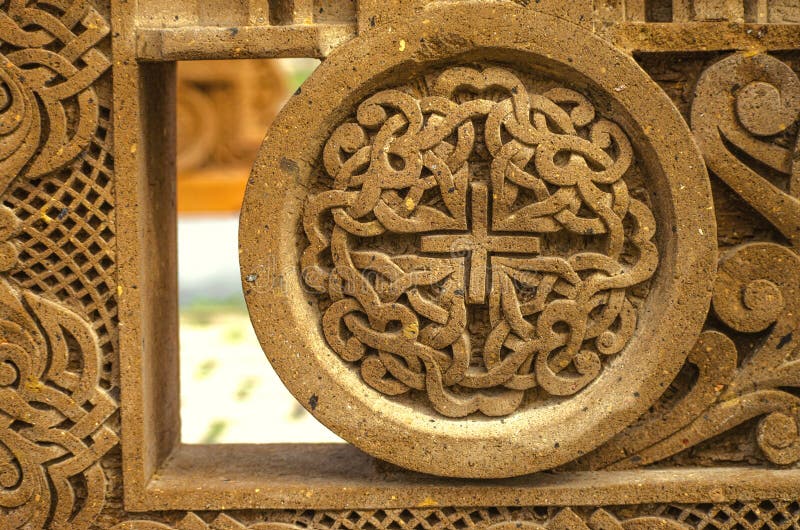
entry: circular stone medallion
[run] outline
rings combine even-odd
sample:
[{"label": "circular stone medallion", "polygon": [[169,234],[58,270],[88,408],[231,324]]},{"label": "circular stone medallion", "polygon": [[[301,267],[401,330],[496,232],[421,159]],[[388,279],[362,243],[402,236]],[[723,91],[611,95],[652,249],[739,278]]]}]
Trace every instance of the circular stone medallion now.
[{"label": "circular stone medallion", "polygon": [[704,165],[676,108],[634,61],[575,25],[518,7],[470,4],[429,9],[419,20],[389,32],[376,29],[338,48],[292,98],[271,128],[247,188],[240,229],[242,280],[252,320],[267,355],[287,387],[317,418],[342,437],[371,454],[413,470],[458,477],[504,477],[555,467],[590,451],[632,422],[663,392],[681,366],[700,329],[708,306],[716,253],[713,212]]}]

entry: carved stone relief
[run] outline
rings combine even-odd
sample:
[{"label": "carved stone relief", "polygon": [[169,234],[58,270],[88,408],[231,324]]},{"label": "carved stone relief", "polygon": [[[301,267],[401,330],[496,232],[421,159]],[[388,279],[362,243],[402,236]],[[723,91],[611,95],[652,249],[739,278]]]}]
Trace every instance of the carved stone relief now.
[{"label": "carved stone relief", "polygon": [[[599,509],[583,517],[579,516],[575,511],[567,508],[543,516],[539,514],[535,519],[526,519],[491,522],[492,515],[477,513],[478,518],[483,516],[490,520],[484,521],[472,522],[468,511],[454,512],[458,517],[469,520],[472,528],[490,530],[629,530],[646,529],[685,530],[690,528],[683,523],[664,517],[636,517],[620,520],[606,510]],[[174,526],[148,521],[134,521],[117,525],[113,530],[301,530],[303,526],[278,522],[258,523],[247,526],[225,515],[221,515],[208,524],[194,514],[189,514]],[[376,517],[384,514],[354,513],[357,524],[365,519],[372,519],[379,529],[391,526],[392,519],[402,521],[411,528],[417,526],[417,521],[426,514],[408,510],[403,513],[385,513],[384,521],[379,521]],[[435,512],[426,515],[435,522],[441,515]],[[442,528],[448,528],[447,519],[440,521]],[[339,517],[346,514],[334,514]]]},{"label": "carved stone relief", "polygon": [[105,55],[94,46],[110,31],[107,23],[94,9],[83,3],[55,2],[56,6],[52,11],[39,8],[29,8],[22,2],[11,2],[1,14],[3,28],[2,111],[0,130],[3,138],[0,171],[4,178],[0,183],[5,188],[15,176],[35,178],[61,168],[73,161],[89,144],[98,125],[99,115],[99,102],[92,84],[111,65]]},{"label": "carved stone relief", "polygon": [[[343,420],[358,446],[379,454],[383,436],[399,448],[422,423],[430,427],[414,440],[425,450],[440,447],[442,430],[458,431],[445,455],[380,455],[409,467],[449,474],[473,474],[461,455],[494,455],[497,476],[557,466],[558,472],[517,479],[523,482],[580,470],[601,473],[636,468],[642,490],[650,486],[648,471],[737,464],[748,471],[795,471],[800,457],[798,342],[798,117],[800,106],[797,53],[754,51],[639,59],[645,70],[584,31],[553,31],[566,21],[508,24],[512,12],[474,5],[482,17],[434,14],[399,32],[377,33],[341,53],[288,106],[298,133],[276,128],[286,143],[266,146],[249,193],[279,205],[268,210],[250,209],[244,233],[244,281],[254,318],[273,362],[303,403],[330,425]],[[237,530],[440,530],[712,528],[729,529],[796,528],[800,523],[797,495],[754,500],[747,484],[734,486],[721,501],[712,487],[706,502],[643,504],[638,492],[627,493],[629,502],[549,506],[433,507],[293,510],[192,506],[173,511],[126,512],[119,444],[120,371],[117,261],[136,259],[117,247],[115,182],[138,174],[115,175],[108,5],[66,0],[0,3],[0,470],[0,529]],[[767,2],[771,21],[794,21],[790,2]],[[277,330],[267,317],[287,291],[293,296]],[[515,444],[511,452],[480,442],[492,428]],[[535,428],[545,439],[537,453],[524,444]],[[355,393],[368,403],[368,409],[342,410]],[[549,432],[544,413],[575,410],[559,417]],[[473,51],[498,46],[496,38],[507,39],[503,53]],[[313,350],[283,327],[314,338]],[[712,199],[695,141],[710,171]],[[133,154],[142,146],[125,144],[115,152]],[[136,63],[134,56],[123,56],[113,66]],[[616,404],[632,413],[605,415]],[[133,95],[116,94],[124,109]],[[485,29],[506,27],[503,38]],[[483,470],[495,464],[472,459]],[[385,72],[392,60],[404,67]],[[288,359],[307,350],[314,356]]]},{"label": "carved stone relief", "polygon": [[[98,515],[104,504],[106,477],[98,461],[119,441],[117,435],[106,423],[116,410],[116,401],[100,386],[101,358],[96,335],[88,323],[70,311],[29,292],[18,293],[4,280],[0,286],[2,344],[0,356],[0,478],[3,522],[10,528],[54,528],[85,527]],[[14,215],[5,208],[2,214],[4,224]],[[77,358],[80,368],[74,365]]]},{"label": "carved stone relief", "polygon": [[[586,453],[633,420],[633,409],[645,410],[675,375],[700,329],[712,283],[716,241],[707,176],[692,142],[676,147],[674,138],[689,135],[674,109],[636,66],[587,33],[572,32],[573,43],[604,50],[620,70],[600,73],[565,42],[519,45],[512,33],[499,42],[523,54],[514,64],[466,57],[455,63],[450,58],[480,48],[483,26],[503,13],[486,9],[488,18],[475,25],[453,24],[434,9],[424,14],[432,27],[447,28],[456,44],[439,45],[423,24],[403,30],[408,41],[378,34],[348,42],[336,58],[374,54],[383,71],[355,73],[331,57],[321,66],[277,120],[259,158],[245,199],[240,235],[243,284],[253,320],[270,361],[299,400],[334,431],[366,451],[412,469],[451,476],[510,476],[559,465]],[[599,419],[593,428],[563,430],[588,411]],[[391,73],[399,52],[419,61],[418,66]],[[339,95],[324,94],[346,72],[351,87]],[[415,441],[408,448],[386,443],[397,431]],[[294,324],[276,331],[272,322],[289,317]],[[539,457],[520,461],[512,455],[519,450]],[[556,19],[530,19],[534,30]],[[296,243],[287,241],[285,234],[299,232]],[[452,63],[445,69],[431,64],[436,60]],[[372,410],[380,403],[380,421]]]},{"label": "carved stone relief", "polygon": [[5,205],[0,208],[1,257],[0,314],[0,520],[2,528],[87,528],[104,508],[108,478],[99,461],[117,444],[115,373],[116,304],[114,300],[114,244],[111,140],[108,80],[100,77],[110,66],[103,41],[111,28],[99,12],[86,3],[53,2],[48,8],[10,1],[0,13],[0,73],[3,102],[0,120],[0,185]]},{"label": "carved stone relief", "polygon": [[680,377],[674,384],[679,390],[662,399],[661,403],[632,426],[582,461],[591,468],[620,469],[643,466],[667,458],[756,420],[748,429],[755,442],[755,451],[746,453],[746,459],[790,466],[800,461],[800,434],[798,430],[797,363],[797,310],[794,306],[798,291],[797,220],[800,209],[796,196],[797,119],[800,114],[799,80],[788,64],[768,55],[733,54],[710,65],[698,80],[691,107],[691,125],[711,172],[773,226],[776,232],[773,241],[740,243],[735,232],[720,234],[721,241],[736,238],[721,254],[709,321],[687,360],[696,375],[691,381]]},{"label": "carved stone relief", "polygon": [[460,528],[475,530],[522,528],[527,530],[550,529],[579,530],[678,530],[697,528],[713,530],[755,529],[770,528],[785,530],[795,528],[800,520],[800,505],[796,502],[776,502],[764,501],[753,503],[713,504],[699,505],[628,506],[608,507],[604,509],[528,507],[461,508],[385,510],[272,512],[267,516],[190,513],[164,517],[159,520],[135,520],[119,524],[114,530],[288,530],[306,528],[322,530],[363,530],[370,529],[385,530],[398,527],[414,530],[454,530]]},{"label": "carved stone relief", "polygon": [[[322,294],[322,324],[328,345],[344,360],[358,363],[365,383],[387,396],[422,390],[433,408],[443,416],[462,417],[477,412],[492,416],[507,416],[528,402],[576,394],[600,375],[604,364],[628,344],[636,329],[638,312],[658,263],[658,251],[653,241],[657,225],[648,205],[630,195],[629,185],[643,187],[628,136],[613,122],[596,116],[595,107],[581,94],[558,85],[531,93],[517,74],[502,66],[454,67],[431,74],[418,97],[407,87],[382,90],[358,105],[357,121],[348,121],[335,130],[323,151],[326,185],[307,199],[302,222],[309,242],[300,262],[306,285]],[[560,322],[568,333],[552,330]]]}]

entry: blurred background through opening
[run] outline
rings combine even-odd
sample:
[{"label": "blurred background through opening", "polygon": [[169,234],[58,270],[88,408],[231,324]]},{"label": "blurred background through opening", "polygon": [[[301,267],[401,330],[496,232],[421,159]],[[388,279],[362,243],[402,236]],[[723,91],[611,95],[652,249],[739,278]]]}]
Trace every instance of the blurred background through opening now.
[{"label": "blurred background through opening", "polygon": [[282,106],[320,62],[312,59],[279,59],[273,60],[202,61],[179,63],[177,100],[178,168],[178,238],[182,436],[184,443],[243,443],[328,442],[342,441],[313,418],[286,390],[264,355],[250,323],[240,284],[238,257],[238,216],[250,170],[267,128]]}]

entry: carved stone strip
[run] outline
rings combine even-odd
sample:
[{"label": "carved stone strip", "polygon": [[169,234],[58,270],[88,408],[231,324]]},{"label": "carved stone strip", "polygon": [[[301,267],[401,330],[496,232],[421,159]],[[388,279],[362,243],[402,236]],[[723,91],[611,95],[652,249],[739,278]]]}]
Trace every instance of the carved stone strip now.
[{"label": "carved stone strip", "polygon": [[27,529],[87,529],[104,508],[109,480],[100,462],[119,443],[116,422],[116,342],[117,330],[113,204],[113,163],[108,76],[103,76],[111,64],[105,53],[110,27],[102,15],[87,2],[51,2],[46,6],[10,1],[0,11],[0,80],[4,96],[0,120],[0,225],[2,237],[0,293],[0,528]]},{"label": "carved stone strip", "polygon": [[[0,519],[7,528],[86,528],[103,508],[106,491],[106,477],[98,461],[119,442],[117,434],[107,424],[117,409],[116,401],[100,385],[102,358],[96,334],[88,323],[70,310],[31,293],[17,291],[5,280],[0,281],[0,442]],[[0,226],[8,237],[17,221],[10,209],[4,208],[0,212]]]},{"label": "carved stone strip", "polygon": [[166,514],[154,520],[133,520],[117,525],[113,530],[297,530],[301,529],[324,530],[460,530],[511,530],[521,528],[527,530],[694,530],[753,530],[765,528],[788,530],[800,524],[800,505],[796,502],[763,501],[759,502],[737,502],[729,504],[620,506],[598,508],[495,507],[491,508],[413,508],[393,510],[352,511],[254,512]]}]

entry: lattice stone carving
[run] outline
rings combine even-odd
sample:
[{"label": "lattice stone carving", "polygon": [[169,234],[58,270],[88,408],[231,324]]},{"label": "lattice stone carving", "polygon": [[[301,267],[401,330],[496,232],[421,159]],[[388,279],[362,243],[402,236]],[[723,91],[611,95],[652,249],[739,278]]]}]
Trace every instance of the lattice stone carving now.
[{"label": "lattice stone carving", "polygon": [[113,212],[113,156],[111,152],[110,111],[101,106],[98,127],[88,148],[70,167],[38,179],[18,179],[5,194],[5,204],[12,208],[22,222],[16,242],[19,249],[19,261],[12,271],[12,277],[26,288],[55,297],[64,303],[89,315],[97,333],[101,350],[106,360],[103,377],[110,386],[114,361],[113,356],[117,333],[117,316],[115,266],[115,222]]},{"label": "lattice stone carving", "polygon": [[4,204],[13,210],[22,223],[15,242],[19,249],[19,260],[10,272],[13,279],[26,289],[47,295],[88,316],[97,334],[103,358],[101,377],[106,388],[112,387],[116,362],[113,356],[117,334],[114,198],[110,75],[103,75],[111,64],[104,50],[110,25],[90,3],[55,1],[46,5],[28,6],[23,2],[10,2],[0,13],[0,86],[5,99],[0,109],[0,184]]},{"label": "lattice stone carving", "polygon": [[557,530],[752,530],[790,530],[800,525],[800,504],[796,501],[765,500],[750,502],[613,506],[599,508],[576,507],[572,508],[537,506],[515,507],[461,507],[331,511],[317,510],[300,510],[293,512],[272,511],[261,514],[248,514],[235,518],[225,514],[209,514],[203,518],[193,513],[177,516],[177,522],[167,523],[140,520],[119,524],[114,530],[286,530],[305,528],[324,530],[478,530],[510,528],[537,530],[543,528]]},{"label": "lattice stone carving", "polygon": [[[692,528],[708,530],[759,530],[763,529],[788,530],[800,524],[800,503],[789,501],[766,500],[753,502],[691,504],[673,504],[609,507],[599,510],[591,508],[573,508],[565,511],[580,514],[589,522],[589,528],[618,530],[622,528],[653,529]],[[299,512],[289,520],[300,526],[330,530],[356,530],[401,528],[409,530],[475,530],[505,524],[535,523],[545,526],[552,525],[563,509],[556,507],[492,507],[488,508],[450,508],[389,510],[311,511]],[[573,526],[565,526],[571,530],[584,528],[583,524],[570,517]],[[567,520],[563,514],[560,519]]]}]

